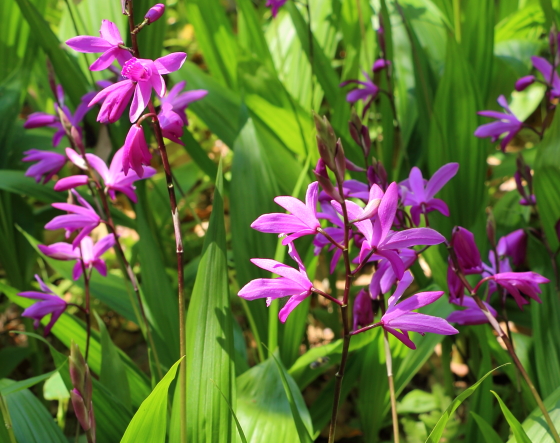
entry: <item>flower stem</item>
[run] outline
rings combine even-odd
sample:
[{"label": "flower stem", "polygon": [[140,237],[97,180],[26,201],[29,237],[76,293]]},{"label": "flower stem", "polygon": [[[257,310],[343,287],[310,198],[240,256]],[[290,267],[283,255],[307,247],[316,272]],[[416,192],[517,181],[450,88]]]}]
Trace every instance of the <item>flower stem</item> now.
[{"label": "flower stem", "polygon": [[490,324],[496,332],[499,338],[501,338],[507,349],[514,363],[526,382],[542,413],[544,418],[548,425],[552,435],[556,443],[560,443],[560,437],[538,392],[532,382],[529,376],[518,357],[509,338],[505,333],[497,321],[484,304],[461,271],[459,266],[456,254],[452,247],[448,247],[449,252],[452,260],[454,271],[461,280],[479,307],[487,318]]},{"label": "flower stem", "polygon": [[[148,103],[148,108],[150,113],[154,114],[152,119],[156,141],[162,160],[168,191],[176,244],[178,295],[179,325],[180,342],[179,357],[184,357],[181,361],[179,371],[180,393],[180,441],[183,443],[187,441],[187,419],[186,406],[187,392],[186,373],[187,369],[186,354],[185,311],[184,288],[183,247],[179,215],[173,178],[163,137],[161,128],[153,102],[151,99]],[[129,28],[131,36],[133,50],[136,57],[140,56],[138,47],[137,34],[133,33],[135,27],[133,9],[133,0],[128,0],[127,5]]]},{"label": "flower stem", "polygon": [[85,293],[85,307],[84,311],[86,315],[86,341],[85,358],[86,364],[88,359],[91,331],[91,318],[90,301],[90,297],[89,278],[88,271],[84,263],[83,254],[81,246],[79,246],[80,254],[80,262],[84,279]]}]

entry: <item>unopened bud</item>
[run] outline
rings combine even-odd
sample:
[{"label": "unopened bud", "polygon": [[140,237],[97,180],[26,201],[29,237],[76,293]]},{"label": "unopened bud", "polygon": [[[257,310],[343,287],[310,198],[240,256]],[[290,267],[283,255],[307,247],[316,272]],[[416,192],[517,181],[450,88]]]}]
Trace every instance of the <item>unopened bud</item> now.
[{"label": "unopened bud", "polygon": [[496,222],[491,208],[489,206],[486,210],[487,215],[486,230],[488,238],[493,249],[494,248],[496,247],[496,239],[495,235],[496,231]]},{"label": "unopened bud", "polygon": [[531,75],[520,78],[515,84],[515,90],[518,91],[522,91],[526,89],[529,86],[534,83],[535,79],[534,75]]},{"label": "unopened bud", "polygon": [[480,274],[483,270],[482,262],[479,251],[472,233],[466,229],[461,227],[455,227],[452,232],[451,245],[455,252],[461,270],[465,275],[476,274]]},{"label": "unopened bud", "polygon": [[73,389],[70,393],[73,408],[76,416],[80,424],[84,431],[88,431],[91,427],[90,415],[86,406],[84,399],[80,393],[77,389]]},{"label": "unopened bud", "polygon": [[83,393],[84,389],[85,376],[87,369],[87,365],[81,353],[77,344],[72,341],[70,350],[69,365],[70,375],[73,387],[79,391]]},{"label": "unopened bud", "polygon": [[373,69],[372,67],[373,72],[378,72],[386,68],[390,65],[390,61],[389,61],[385,59],[379,59],[374,62]]},{"label": "unopened bud", "polygon": [[165,10],[165,6],[166,5],[159,3],[150,8],[148,12],[146,14],[144,19],[148,20],[150,24],[158,20],[164,14]]},{"label": "unopened bud", "polygon": [[317,164],[315,170],[313,171],[319,183],[325,192],[333,199],[340,203],[342,200],[339,193],[334,186],[329,178],[328,173],[323,160],[319,159]]},{"label": "unopened bud", "polygon": [[343,147],[340,139],[338,139],[336,143],[335,157],[336,169],[334,172],[338,182],[343,183],[346,170],[346,159]]},{"label": "unopened bud", "polygon": [[329,168],[334,171],[335,167],[334,160],[336,148],[336,137],[333,129],[326,117],[320,118],[315,112],[313,115],[317,132],[317,138],[319,150],[319,154]]},{"label": "unopened bud", "polygon": [[549,36],[549,44],[550,54],[554,55],[556,53],[557,47],[557,40],[559,40],[560,42],[560,34],[558,34],[554,28],[550,31]]}]

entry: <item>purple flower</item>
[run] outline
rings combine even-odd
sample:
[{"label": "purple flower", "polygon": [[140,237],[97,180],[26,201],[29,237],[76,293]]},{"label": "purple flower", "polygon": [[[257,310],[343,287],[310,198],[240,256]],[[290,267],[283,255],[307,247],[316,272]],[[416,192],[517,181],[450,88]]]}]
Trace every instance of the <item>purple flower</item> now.
[{"label": "purple flower", "polygon": [[523,184],[523,178],[525,178],[522,173],[519,169],[514,173],[514,177],[517,189],[521,197],[519,204],[525,206],[532,206],[536,205],[536,199],[535,195],[531,193],[532,189],[532,178],[529,166],[527,168],[528,170],[523,172],[526,172],[527,182],[529,191],[528,192]]},{"label": "purple flower", "polygon": [[115,59],[123,66],[132,56],[128,50],[122,48],[124,42],[116,25],[108,20],[102,20],[100,32],[101,37],[85,36],[77,36],[66,41],[67,45],[78,52],[87,53],[104,53],[90,66],[90,70],[95,71],[103,70],[110,66]]},{"label": "purple flower", "polygon": [[181,117],[185,126],[188,126],[188,120],[186,114],[186,110],[189,104],[202,99],[208,94],[208,91],[203,89],[186,91],[182,93],[179,92],[186,86],[186,81],[181,81],[174,86],[169,92],[169,93],[160,99],[163,110],[164,105],[169,104],[171,105],[171,109]]},{"label": "purple flower", "polygon": [[76,247],[81,241],[81,240],[92,232],[94,228],[98,226],[101,220],[95,211],[88,202],[81,197],[76,191],[73,191],[74,196],[76,197],[81,206],[65,203],[53,203],[52,206],[60,210],[69,212],[69,214],[58,216],[45,225],[45,229],[51,230],[64,229],[67,231],[67,239],[72,231],[81,230],[71,244]]},{"label": "purple flower", "polygon": [[318,200],[318,182],[313,182],[308,186],[305,205],[302,201],[290,196],[280,196],[275,198],[274,201],[285,209],[291,214],[278,213],[266,214],[260,216],[251,225],[252,228],[258,231],[266,233],[287,234],[291,234],[282,240],[282,244],[285,245],[302,236],[315,234],[320,226],[316,208]]},{"label": "purple flower", "polygon": [[440,318],[419,313],[413,312],[412,311],[432,303],[441,297],[444,293],[443,291],[425,292],[416,294],[397,304],[406,289],[409,287],[413,280],[412,273],[406,272],[397,286],[393,294],[388,301],[388,309],[381,319],[380,324],[385,330],[393,335],[405,345],[412,349],[416,349],[415,345],[409,337],[408,332],[416,332],[422,335],[428,332],[444,335],[451,335],[459,332],[445,320]]},{"label": "purple flower", "polygon": [[159,97],[163,97],[166,91],[166,87],[162,75],[176,71],[182,66],[187,56],[184,52],[176,52],[155,60],[131,58],[123,65],[122,74],[126,79],[108,87],[98,93],[89,104],[90,107],[104,99],[97,121],[104,123],[109,122],[114,123],[120,118],[130,98],[134,93],[129,115],[131,122],[135,122],[140,116],[150,101],[153,87]]},{"label": "purple flower", "polygon": [[[433,245],[443,243],[446,239],[435,230],[428,228],[415,228],[398,232],[390,231],[396,214],[398,201],[398,192],[397,185],[394,181],[389,186],[382,199],[377,211],[377,216],[373,223],[368,219],[356,222],[355,225],[365,237],[360,249],[359,260],[360,264],[372,253],[385,258],[390,262],[398,278],[402,278],[405,269],[404,264],[396,251],[405,248],[418,245]],[[362,209],[356,205],[347,203],[348,214],[351,219],[360,219],[363,213]],[[333,201],[332,203],[336,210],[341,214],[341,205]]]},{"label": "purple flower", "polygon": [[348,102],[352,103],[356,102],[360,100],[364,101],[365,106],[361,116],[364,116],[371,105],[376,98],[379,91],[379,86],[375,85],[373,81],[365,71],[361,71],[366,79],[366,81],[350,80],[341,83],[339,87],[343,87],[349,84],[353,83],[364,86],[362,88],[358,88],[354,89],[347,94],[346,99]]},{"label": "purple flower", "polygon": [[125,176],[127,175],[130,168],[134,170],[139,177],[142,178],[144,173],[144,169],[141,165],[149,165],[152,157],[145,140],[144,134],[142,126],[132,125],[128,133],[123,147],[122,162],[123,171]]},{"label": "purple flower", "polygon": [[454,227],[450,244],[453,249],[454,249],[460,269],[466,275],[475,274],[479,274],[483,271],[483,267],[479,251],[472,233],[466,229],[461,227]]},{"label": "purple flower", "polygon": [[94,268],[103,276],[107,276],[107,265],[101,257],[107,250],[114,246],[115,240],[114,235],[107,235],[94,245],[92,239],[88,236],[84,237],[80,243],[79,247],[75,247],[69,243],[61,242],[53,244],[48,246],[44,245],[37,245],[42,253],[54,259],[66,261],[77,260],[73,270],[73,279],[78,280],[82,274],[83,266],[87,270]]},{"label": "purple flower", "polygon": [[24,152],[26,156],[21,160],[25,162],[31,162],[38,161],[28,169],[25,174],[26,176],[35,178],[36,182],[39,183],[42,179],[43,184],[47,183],[52,177],[62,169],[66,162],[66,158],[64,155],[53,152],[36,150],[35,148]]},{"label": "purple flower", "polygon": [[372,67],[373,72],[378,72],[388,67],[391,63],[389,60],[383,59],[379,59],[374,62],[373,69]]},{"label": "purple flower", "polygon": [[463,298],[465,286],[459,277],[456,273],[453,268],[453,263],[451,257],[448,258],[447,283],[451,299],[459,299]]},{"label": "purple flower", "polygon": [[[398,279],[391,263],[388,259],[384,258],[378,262],[378,264],[370,283],[369,290],[372,298],[377,299],[382,294],[388,293],[392,286],[396,283]],[[398,252],[398,256],[403,263],[406,270],[411,267],[418,255],[414,250],[405,248]]]},{"label": "purple flower", "polygon": [[183,128],[184,124],[183,120],[180,115],[172,110],[172,106],[168,103],[162,105],[160,113],[158,114],[158,118],[162,132],[163,137],[181,145],[184,145],[180,138],[183,134]]},{"label": "purple flower", "polygon": [[529,302],[523,297],[522,293],[540,303],[542,302],[538,295],[542,292],[538,284],[549,283],[548,279],[534,272],[501,272],[489,278],[505,289],[510,294],[511,294],[517,303],[520,309],[523,309],[523,305]]},{"label": "purple flower", "polygon": [[358,293],[355,299],[353,307],[353,329],[356,330],[360,327],[364,327],[373,323],[374,315],[372,305],[372,300],[367,290],[362,288]]},{"label": "purple flower", "polygon": [[544,82],[551,88],[549,93],[551,98],[560,98],[560,77],[556,71],[550,63],[545,59],[541,57],[533,56],[531,59],[533,65],[536,69],[540,71],[543,76]]},{"label": "purple flower", "polygon": [[[102,159],[93,154],[85,154],[90,166],[102,177],[107,192],[113,201],[116,197],[116,192],[121,192],[128,196],[133,202],[137,203],[137,197],[134,191],[135,189],[133,183],[138,180],[152,177],[157,171],[148,165],[143,168],[143,176],[139,177],[135,171],[129,171],[127,176],[123,171],[123,162],[124,148],[120,148],[114,155],[109,168]],[[86,171],[87,167],[83,157],[70,148],[66,148],[66,153],[71,162],[80,168]],[[67,178],[59,180],[55,186],[56,191],[61,182],[70,186],[70,179],[79,183],[79,178],[68,177]],[[85,176],[76,176],[79,177],[87,177]]]},{"label": "purple flower", "polygon": [[497,101],[506,111],[506,113],[501,113],[494,111],[481,111],[477,113],[483,116],[497,119],[497,122],[488,123],[478,127],[474,134],[477,137],[482,138],[491,137],[492,143],[498,140],[502,134],[506,134],[500,143],[501,149],[505,152],[506,147],[508,144],[523,127],[523,123],[517,119],[510,109],[504,96],[502,94]]},{"label": "purple flower", "polygon": [[499,241],[497,247],[497,254],[501,257],[506,255],[512,257],[514,265],[517,266],[521,265],[525,259],[527,247],[527,240],[528,240],[526,232],[522,229],[518,229],[503,237]]},{"label": "purple flower", "polygon": [[[448,316],[446,320],[449,322],[456,323],[460,325],[476,325],[488,323],[488,319],[484,313],[479,307],[476,302],[472,297],[463,297],[462,301],[456,298],[452,298],[450,302],[458,306],[466,307],[467,309],[455,311]],[[497,316],[497,311],[487,303],[483,302],[490,313],[495,317]]]},{"label": "purple flower", "polygon": [[23,297],[42,301],[34,304],[23,311],[22,316],[28,317],[34,319],[34,327],[37,328],[42,319],[49,314],[52,314],[49,322],[47,326],[45,326],[44,335],[48,335],[52,327],[65,310],[68,304],[61,298],[52,292],[39,276],[35,274],[35,277],[40,286],[42,292],[32,291],[22,292],[17,295]]},{"label": "purple flower", "polygon": [[279,319],[284,322],[295,307],[311,294],[313,286],[307,275],[305,267],[292,243],[288,243],[288,249],[289,255],[295,260],[298,265],[299,271],[293,268],[277,261],[268,259],[251,259],[251,262],[261,268],[276,274],[280,275],[280,278],[264,278],[252,280],[239,291],[238,296],[248,300],[253,300],[261,298],[266,298],[268,307],[272,300],[283,297],[290,296],[290,298],[286,304],[279,312]]},{"label": "purple flower", "polygon": [[515,90],[519,92],[524,90],[529,86],[535,82],[535,78],[533,75],[529,75],[521,78],[515,83]]},{"label": "purple flower", "polygon": [[285,4],[287,0],[267,0],[266,5],[264,6],[271,8],[271,12],[274,19],[276,17],[279,9],[281,7]]},{"label": "purple flower", "polygon": [[[344,241],[344,224],[340,217],[329,202],[323,202],[320,202],[321,212],[317,214],[317,218],[325,219],[335,225],[334,227],[327,227],[322,229],[334,240],[341,245]],[[342,250],[334,245],[326,236],[319,234],[314,237],[313,242],[315,255],[319,255],[321,251],[324,247],[328,247],[329,252],[334,249],[333,256],[330,265],[330,272],[334,273],[336,266],[342,255]]]},{"label": "purple flower", "polygon": [[165,10],[165,5],[160,3],[158,3],[149,9],[144,18],[148,20],[150,24],[158,20],[164,14]]},{"label": "purple flower", "polygon": [[420,223],[420,214],[426,214],[432,211],[436,210],[446,216],[449,216],[449,210],[445,202],[439,199],[433,197],[457,172],[459,167],[459,163],[448,163],[437,170],[429,181],[425,181],[419,168],[413,167],[410,173],[409,179],[401,182],[402,187],[403,201],[403,206],[412,206],[410,211],[413,222],[417,227]]}]

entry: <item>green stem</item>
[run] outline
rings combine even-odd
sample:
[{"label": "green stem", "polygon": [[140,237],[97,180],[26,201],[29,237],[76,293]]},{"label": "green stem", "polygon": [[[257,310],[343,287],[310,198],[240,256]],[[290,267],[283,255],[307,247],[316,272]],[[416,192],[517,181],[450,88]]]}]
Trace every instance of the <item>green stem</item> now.
[{"label": "green stem", "polygon": [[2,413],[4,420],[4,424],[7,430],[10,439],[10,443],[17,443],[13,430],[13,426],[5,398],[0,394],[0,412]]}]

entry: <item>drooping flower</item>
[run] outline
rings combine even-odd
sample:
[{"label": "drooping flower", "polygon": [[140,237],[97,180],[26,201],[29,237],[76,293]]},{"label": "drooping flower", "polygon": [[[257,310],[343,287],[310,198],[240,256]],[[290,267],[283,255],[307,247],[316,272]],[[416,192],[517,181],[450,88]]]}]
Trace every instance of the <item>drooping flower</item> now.
[{"label": "drooping flower", "polygon": [[168,103],[162,104],[162,106],[158,116],[159,123],[162,130],[162,136],[176,143],[183,145],[185,145],[180,138],[183,134],[184,130],[183,129],[184,123],[180,115],[173,111],[172,106]]},{"label": "drooping flower", "polygon": [[143,129],[141,125],[132,125],[128,133],[123,147],[122,162],[123,171],[125,176],[128,174],[129,169],[133,169],[140,178],[142,178],[144,173],[144,169],[141,165],[149,165],[152,157],[145,139]]},{"label": "drooping flower", "polygon": [[360,327],[363,327],[373,323],[374,315],[372,305],[372,299],[366,289],[361,289],[356,296],[353,307],[353,329],[356,330]]},{"label": "drooping flower", "polygon": [[483,116],[498,119],[494,122],[485,124],[477,128],[474,134],[477,137],[482,138],[491,137],[492,142],[497,141],[501,135],[505,134],[505,136],[500,143],[501,149],[505,152],[506,147],[508,144],[523,127],[523,122],[519,121],[510,109],[508,105],[507,101],[502,94],[497,100],[500,105],[505,109],[506,113],[501,113],[494,111],[481,111],[477,113]]},{"label": "drooping flower", "polygon": [[34,275],[40,286],[42,292],[32,291],[20,292],[18,295],[22,297],[33,299],[41,301],[34,304],[23,311],[22,316],[34,319],[34,327],[37,328],[44,317],[51,314],[51,318],[44,330],[44,336],[48,335],[53,326],[65,310],[67,306],[67,302],[55,294],[54,294],[38,275]]},{"label": "drooping flower", "polygon": [[441,297],[444,293],[443,291],[425,292],[416,294],[397,304],[405,290],[409,287],[413,280],[412,274],[408,271],[403,276],[393,294],[388,301],[388,309],[379,322],[381,327],[393,335],[404,344],[411,349],[416,349],[415,345],[409,337],[409,332],[416,332],[422,335],[428,332],[444,335],[452,335],[459,332],[444,319],[424,314],[413,312],[412,311],[432,303]]},{"label": "drooping flower", "polygon": [[535,76],[531,75],[520,78],[516,81],[515,86],[515,90],[519,92],[524,90],[529,86],[535,82]]},{"label": "drooping flower", "polygon": [[72,191],[74,195],[80,204],[80,206],[74,204],[62,203],[53,203],[52,206],[62,211],[67,211],[69,214],[57,216],[45,225],[45,229],[51,230],[64,229],[67,231],[66,235],[67,239],[73,231],[80,230],[79,234],[75,238],[72,243],[73,246],[80,244],[81,240],[92,232],[94,228],[98,226],[102,220],[88,202],[79,195],[76,191]]},{"label": "drooping flower", "polygon": [[459,163],[448,163],[437,170],[427,183],[423,178],[420,169],[416,167],[412,167],[408,180],[401,182],[402,197],[404,206],[411,206],[410,212],[413,223],[417,226],[420,224],[420,215],[436,210],[446,216],[449,216],[449,210],[445,202],[440,199],[434,198],[434,196],[457,172],[459,167]]},{"label": "drooping flower", "polygon": [[553,67],[550,62],[545,59],[541,57],[533,56],[531,59],[533,65],[537,70],[541,72],[544,81],[550,88],[550,93],[549,91],[550,98],[560,98],[560,77],[556,71]]},{"label": "drooping flower", "polygon": [[450,245],[455,252],[460,269],[466,275],[475,274],[479,274],[483,271],[483,267],[479,251],[472,233],[466,229],[458,226],[453,229]]},{"label": "drooping flower", "polygon": [[122,74],[125,80],[118,82],[99,92],[88,105],[92,106],[104,99],[98,118],[99,122],[116,122],[120,117],[133,93],[134,94],[129,115],[131,122],[135,122],[140,116],[151,100],[152,87],[159,97],[164,97],[166,90],[166,86],[162,76],[178,70],[183,64],[187,56],[184,52],[176,52],[155,60],[131,58],[123,65]]},{"label": "drooping flower", "polygon": [[67,45],[78,52],[87,53],[104,53],[90,66],[90,70],[95,71],[103,70],[110,66],[116,59],[122,67],[132,56],[128,50],[122,48],[124,42],[120,34],[118,27],[112,22],[108,20],[102,20],[100,32],[101,37],[87,36],[80,36],[74,37],[66,41]]},{"label": "drooping flower", "polygon": [[[360,264],[371,254],[375,254],[389,260],[398,278],[402,278],[405,269],[404,264],[396,251],[418,245],[433,245],[443,243],[446,239],[435,230],[428,228],[414,228],[398,232],[390,231],[397,211],[398,197],[397,183],[393,182],[389,186],[382,198],[377,211],[377,216],[372,224],[370,219],[359,221],[354,224],[365,237],[359,255]],[[350,219],[360,219],[364,211],[357,205],[347,203],[347,208]],[[333,201],[332,205],[338,212],[342,212],[340,204]]]},{"label": "drooping flower", "polygon": [[307,275],[305,267],[292,243],[288,243],[288,253],[298,265],[298,270],[277,261],[268,259],[251,259],[252,263],[263,269],[279,275],[281,278],[264,278],[253,280],[247,284],[239,291],[238,296],[247,300],[253,300],[261,298],[266,298],[268,307],[271,301],[278,298],[290,296],[290,298],[286,304],[279,312],[279,319],[283,322],[285,322],[289,314],[306,298],[311,294],[313,286]]},{"label": "drooping flower", "polygon": [[27,169],[25,175],[29,177],[33,177],[37,183],[41,182],[44,184],[51,180],[52,177],[60,171],[66,162],[66,158],[64,155],[48,151],[43,151],[32,149],[24,152],[25,156],[21,161],[28,162],[32,162],[36,161],[38,162]]},{"label": "drooping flower", "polygon": [[[133,170],[128,172],[126,176],[123,171],[123,162],[124,148],[120,148],[114,155],[109,168],[102,159],[93,154],[85,154],[90,165],[99,175],[102,179],[106,190],[111,199],[115,200],[116,196],[116,192],[121,192],[129,197],[133,202],[137,203],[137,197],[134,191],[135,189],[133,183],[141,178],[146,179],[151,177],[156,174],[156,170],[149,166],[143,167],[143,176],[139,177],[137,173]],[[83,157],[70,148],[66,148],[66,153],[71,162],[83,170],[87,169]],[[57,187],[70,189],[70,179],[74,179],[74,181],[80,183],[80,180],[74,177],[88,177],[84,176],[74,176],[59,180],[55,186],[56,191]]]},{"label": "drooping flower", "polygon": [[181,81],[174,86],[169,90],[168,94],[160,99],[163,110],[164,105],[169,104],[171,105],[171,109],[180,116],[185,126],[188,126],[188,120],[186,114],[186,110],[188,105],[205,97],[208,93],[208,91],[203,89],[195,90],[191,90],[180,93],[186,85],[186,81]]},{"label": "drooping flower", "polygon": [[271,11],[273,18],[276,18],[279,9],[285,4],[287,0],[267,0],[266,5],[264,6],[271,8]]},{"label": "drooping flower", "polygon": [[[457,298],[451,298],[450,302],[458,306],[464,307],[467,309],[454,311],[448,316],[446,320],[451,323],[456,323],[460,325],[476,325],[488,323],[488,318],[480,308],[472,297],[463,297],[462,301]],[[497,311],[484,301],[483,302],[488,311],[495,317],[497,316]]]},{"label": "drooping flower", "polygon": [[37,245],[42,253],[54,259],[66,261],[76,260],[77,261],[73,269],[73,279],[78,280],[82,274],[84,268],[87,270],[94,268],[103,276],[107,276],[107,267],[105,261],[100,257],[115,244],[115,239],[113,235],[108,235],[103,238],[94,244],[91,237],[87,236],[83,238],[78,247],[75,247],[71,244],[63,242],[56,243],[48,246],[44,245]]},{"label": "drooping flower", "polygon": [[538,295],[542,292],[538,284],[548,283],[551,281],[537,273],[529,271],[530,272],[501,272],[488,278],[492,280],[505,289],[510,294],[511,294],[517,303],[520,309],[523,309],[523,305],[529,302],[523,297],[522,293],[536,301],[541,303],[541,299]]},{"label": "drooping flower", "polygon": [[373,81],[370,77],[366,71],[362,71],[363,74],[367,81],[352,80],[348,80],[340,84],[340,87],[343,87],[347,85],[352,83],[357,84],[363,86],[363,88],[359,88],[354,89],[347,94],[346,99],[348,102],[353,103],[362,100],[365,106],[362,113],[362,117],[364,116],[371,105],[376,98],[379,92],[379,88]]},{"label": "drooping flower", "polygon": [[291,234],[282,240],[282,244],[285,245],[302,236],[315,234],[320,226],[316,208],[318,200],[318,182],[313,182],[308,186],[305,203],[291,196],[280,196],[275,198],[274,201],[285,209],[291,214],[277,213],[265,214],[260,216],[251,225],[252,228],[258,231],[266,233],[287,234]]},{"label": "drooping flower", "polygon": [[373,72],[378,72],[390,66],[391,62],[388,60],[381,58],[374,62],[373,69],[372,67]]}]

